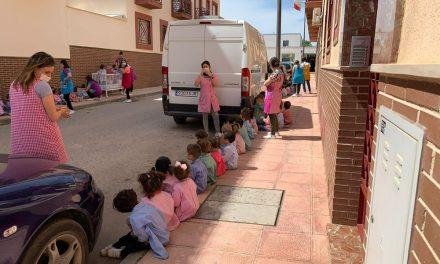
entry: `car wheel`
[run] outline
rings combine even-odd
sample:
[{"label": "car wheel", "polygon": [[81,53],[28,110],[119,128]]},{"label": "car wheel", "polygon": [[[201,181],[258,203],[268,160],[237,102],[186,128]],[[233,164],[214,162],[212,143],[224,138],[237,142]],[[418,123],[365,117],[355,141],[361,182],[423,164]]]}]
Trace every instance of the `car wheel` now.
[{"label": "car wheel", "polygon": [[177,116],[173,116],[173,118],[176,124],[184,124],[186,121],[187,117]]},{"label": "car wheel", "polygon": [[88,251],[88,242],[86,234],[80,224],[70,219],[63,219],[54,222],[43,228],[31,242],[30,240],[30,245],[25,252],[21,263],[28,264],[32,263],[43,264],[62,263],[83,264],[87,263]]}]

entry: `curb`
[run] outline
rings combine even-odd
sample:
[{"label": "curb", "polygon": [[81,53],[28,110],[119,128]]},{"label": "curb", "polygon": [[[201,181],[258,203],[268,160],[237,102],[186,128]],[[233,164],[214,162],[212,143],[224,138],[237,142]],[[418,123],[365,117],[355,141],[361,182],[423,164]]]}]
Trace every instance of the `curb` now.
[{"label": "curb", "polygon": [[[125,98],[125,96],[115,96],[115,98],[107,99],[109,100],[99,101],[94,101],[90,103],[82,105],[75,106],[75,110],[79,110],[98,106],[116,102],[119,102]],[[131,95],[131,98],[136,99],[137,99],[153,95],[158,95],[162,93],[162,91],[158,90],[160,91],[153,91],[142,94],[135,95]],[[7,116],[3,118],[0,117],[0,126],[9,125],[11,121],[10,120],[10,116]]]}]

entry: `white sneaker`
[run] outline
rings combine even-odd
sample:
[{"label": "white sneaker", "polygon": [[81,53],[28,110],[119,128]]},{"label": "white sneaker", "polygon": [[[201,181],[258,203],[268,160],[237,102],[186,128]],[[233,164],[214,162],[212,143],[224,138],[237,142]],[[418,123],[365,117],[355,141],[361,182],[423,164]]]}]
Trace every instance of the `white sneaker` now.
[{"label": "white sneaker", "polygon": [[262,138],[266,139],[272,139],[276,137],[274,136],[270,133],[268,134]]},{"label": "white sneaker", "polygon": [[118,249],[113,247],[108,250],[107,255],[108,257],[113,258],[120,258],[121,256],[121,252],[125,247],[126,246],[122,246],[122,247]]},{"label": "white sneaker", "polygon": [[132,100],[130,99],[128,99],[123,102],[127,103],[132,103]]},{"label": "white sneaker", "polygon": [[275,138],[279,139],[283,138],[282,137],[279,132],[276,132],[275,134]]},{"label": "white sneaker", "polygon": [[291,97],[297,97],[297,94],[295,93],[291,95],[293,96]]},{"label": "white sneaker", "polygon": [[71,115],[75,113],[75,111],[74,110],[70,110],[69,113],[69,115]]}]

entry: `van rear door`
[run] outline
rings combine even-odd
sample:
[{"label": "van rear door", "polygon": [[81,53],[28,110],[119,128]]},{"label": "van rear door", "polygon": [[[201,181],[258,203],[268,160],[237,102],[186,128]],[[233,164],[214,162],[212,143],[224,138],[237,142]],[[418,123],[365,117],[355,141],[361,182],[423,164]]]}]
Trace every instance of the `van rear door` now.
[{"label": "van rear door", "polygon": [[[207,24],[205,34],[205,59],[211,62],[213,72],[217,75],[220,80],[220,86],[215,89],[221,106],[225,106],[240,107],[241,99],[241,72],[244,58],[245,58],[243,49],[244,33],[244,29],[242,24],[232,25],[223,25]],[[220,111],[227,110],[223,108]]]},{"label": "van rear door", "polygon": [[205,25],[188,25],[176,26],[174,25],[169,28],[168,56],[169,78],[170,89],[169,96],[169,102],[172,104],[182,104],[197,105],[198,103],[199,88],[195,88],[194,83],[195,80],[201,71],[200,63],[205,59],[205,49],[204,45],[205,39]]}]

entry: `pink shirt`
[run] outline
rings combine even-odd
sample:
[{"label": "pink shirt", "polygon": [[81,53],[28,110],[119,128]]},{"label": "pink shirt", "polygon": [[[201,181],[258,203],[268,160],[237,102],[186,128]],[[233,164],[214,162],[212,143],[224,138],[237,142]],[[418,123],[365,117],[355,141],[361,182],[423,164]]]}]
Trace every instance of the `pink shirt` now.
[{"label": "pink shirt", "polygon": [[174,185],[178,183],[180,181],[173,175],[167,174],[166,178],[163,183],[163,191],[168,192],[166,193],[172,194],[174,186]]},{"label": "pink shirt", "polygon": [[141,201],[146,203],[152,205],[162,213],[164,217],[167,224],[168,231],[172,231],[176,229],[180,223],[180,222],[176,215],[174,211],[174,203],[173,199],[170,194],[167,193],[163,191],[161,191],[161,192],[155,195],[152,198],[144,197]]},{"label": "pink shirt", "polygon": [[218,112],[220,109],[219,102],[215,91],[214,88],[213,82],[218,82],[217,77],[214,76],[214,80],[209,77],[205,77],[199,76],[196,81],[196,82],[200,82],[200,94],[198,106],[198,112],[205,113],[211,113],[211,108],[214,112]]},{"label": "pink shirt", "polygon": [[172,197],[174,201],[175,212],[177,216],[180,221],[184,221],[194,216],[199,208],[199,202],[196,191],[197,187],[193,180],[188,178],[175,184],[173,194],[172,192]]},{"label": "pink shirt", "polygon": [[238,154],[242,154],[246,153],[245,143],[243,138],[241,136],[239,132],[237,132],[235,138],[235,142],[234,142],[237,149]]},{"label": "pink shirt", "polygon": [[222,176],[226,171],[226,165],[224,161],[220,150],[218,148],[218,150],[211,152],[211,155],[215,162],[216,162],[217,166],[217,176]]}]

